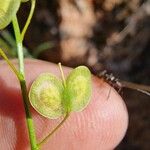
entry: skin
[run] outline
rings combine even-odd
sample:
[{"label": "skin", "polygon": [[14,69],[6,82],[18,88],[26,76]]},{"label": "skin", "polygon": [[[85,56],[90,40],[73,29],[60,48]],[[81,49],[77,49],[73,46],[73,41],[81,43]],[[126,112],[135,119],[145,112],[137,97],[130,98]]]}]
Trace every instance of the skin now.
[{"label": "skin", "polygon": [[[111,150],[115,148],[120,142],[124,136],[126,132],[128,124],[128,115],[126,107],[123,100],[112,87],[109,97],[110,86],[101,79],[99,79],[93,76],[92,78],[93,90],[90,104],[81,112],[76,113],[72,113],[68,120],[64,124],[51,138],[47,143],[40,148],[43,150],[49,150],[47,149],[56,150]],[[7,64],[3,61],[0,61],[0,133],[1,137],[0,140],[0,144],[1,150],[26,150],[30,149],[29,144],[27,133],[24,110],[23,105],[21,98],[21,93],[18,80]],[[37,76],[41,73],[46,72],[50,72],[55,74],[60,78],[60,72],[57,65],[43,61],[27,59],[25,62],[26,77],[28,89]],[[56,120],[49,120],[41,116],[32,108],[31,109],[35,125],[37,137],[38,141],[39,141],[59,122],[61,118]],[[69,73],[71,68],[63,67],[65,74]],[[17,66],[16,60],[11,61]]]}]

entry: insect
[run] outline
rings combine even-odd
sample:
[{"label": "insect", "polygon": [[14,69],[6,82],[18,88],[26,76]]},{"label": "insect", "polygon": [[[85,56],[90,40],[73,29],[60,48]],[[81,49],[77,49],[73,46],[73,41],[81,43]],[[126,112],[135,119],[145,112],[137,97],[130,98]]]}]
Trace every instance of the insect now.
[{"label": "insect", "polygon": [[[120,80],[118,78],[114,77],[114,75],[112,73],[108,74],[106,70],[103,71],[98,74],[98,77],[102,78],[113,87],[118,91],[119,94],[122,88],[127,88],[131,89],[136,90],[149,96],[150,96],[150,88],[149,86],[141,85],[134,83],[129,82]],[[110,92],[109,93],[110,95]]]},{"label": "insect", "polygon": [[92,88],[91,85],[91,74],[88,68],[84,66],[80,66],[71,71],[66,80],[64,77],[63,72],[61,68],[61,65],[59,63],[62,76],[63,80],[59,79],[54,75],[50,73],[44,73],[39,76],[33,83],[30,89],[29,94],[29,99],[31,104],[37,112],[38,112],[43,116],[51,119],[55,119],[61,116],[71,112],[74,111],[82,111],[88,104],[90,100]]}]

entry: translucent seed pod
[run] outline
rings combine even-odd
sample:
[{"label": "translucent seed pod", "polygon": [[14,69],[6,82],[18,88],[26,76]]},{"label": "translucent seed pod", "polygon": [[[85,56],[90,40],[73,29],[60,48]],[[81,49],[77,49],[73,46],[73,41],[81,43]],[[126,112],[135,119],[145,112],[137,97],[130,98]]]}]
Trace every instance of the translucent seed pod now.
[{"label": "translucent seed pod", "polygon": [[[29,95],[29,99],[31,104],[35,109],[38,112],[43,116],[51,119],[55,119],[63,115],[68,114],[71,112],[76,111],[82,111],[89,103],[91,95],[92,89],[91,79],[91,75],[90,71],[87,67],[83,66],[78,66],[80,67],[75,68],[69,75],[66,80],[62,81],[53,75],[49,73],[45,73],[40,75],[33,83],[30,89]],[[66,82],[65,83],[65,84],[62,83]]]},{"label": "translucent seed pod", "polygon": [[0,29],[2,29],[6,27],[12,20],[13,18],[16,14],[19,8],[21,1],[19,0],[0,0]]},{"label": "translucent seed pod", "polygon": [[21,0],[21,2],[26,2],[30,0],[28,0]]},{"label": "translucent seed pod", "polygon": [[70,105],[67,107],[71,107],[69,109],[72,111],[82,111],[88,104],[90,100],[92,88],[91,79],[91,74],[88,68],[84,66],[79,66],[72,71],[67,78],[66,83],[66,88],[64,94],[64,99],[68,99],[65,105]]},{"label": "translucent seed pod", "polygon": [[29,95],[29,99],[31,104],[37,112],[38,112],[43,116],[51,119],[55,119],[63,115],[64,113],[63,105],[62,104],[63,96],[63,92],[64,88],[62,84],[61,80],[60,80],[56,77],[53,75],[49,73],[43,73],[34,81],[30,89]]}]

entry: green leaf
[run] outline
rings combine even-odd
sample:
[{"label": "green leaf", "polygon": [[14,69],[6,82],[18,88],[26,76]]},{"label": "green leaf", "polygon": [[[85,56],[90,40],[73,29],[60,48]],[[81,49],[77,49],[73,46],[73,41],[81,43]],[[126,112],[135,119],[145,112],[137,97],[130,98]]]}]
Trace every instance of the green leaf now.
[{"label": "green leaf", "polygon": [[63,115],[64,113],[63,104],[62,106],[63,95],[63,91],[64,89],[61,80],[60,80],[56,77],[53,75],[49,73],[43,73],[34,81],[30,89],[29,95],[29,99],[31,103],[31,104],[35,109],[38,112],[43,116],[44,116],[51,119],[55,119]]},{"label": "green leaf", "polygon": [[91,82],[91,74],[88,68],[84,66],[80,66],[76,68],[69,74],[69,75],[66,81],[66,88],[64,94],[65,107],[68,107],[69,110],[74,111],[82,111],[88,104],[89,103],[92,89]]},{"label": "green leaf", "polygon": [[0,29],[2,29],[6,27],[12,20],[13,18],[16,14],[19,8],[21,1],[19,0],[0,0]]}]

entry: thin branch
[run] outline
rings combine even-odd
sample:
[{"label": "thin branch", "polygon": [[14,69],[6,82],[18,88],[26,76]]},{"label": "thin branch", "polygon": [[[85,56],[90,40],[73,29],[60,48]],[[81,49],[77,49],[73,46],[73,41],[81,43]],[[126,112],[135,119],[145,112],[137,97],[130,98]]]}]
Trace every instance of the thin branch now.
[{"label": "thin branch", "polygon": [[33,16],[34,11],[36,3],[36,0],[31,0],[31,7],[29,15],[24,27],[21,34],[22,40],[24,39],[24,36],[30,23]]},{"label": "thin branch", "polygon": [[40,147],[45,143],[46,143],[51,136],[59,129],[68,118],[70,114],[68,113],[67,113],[63,120],[48,134],[40,143],[39,141],[38,147]]}]

